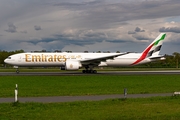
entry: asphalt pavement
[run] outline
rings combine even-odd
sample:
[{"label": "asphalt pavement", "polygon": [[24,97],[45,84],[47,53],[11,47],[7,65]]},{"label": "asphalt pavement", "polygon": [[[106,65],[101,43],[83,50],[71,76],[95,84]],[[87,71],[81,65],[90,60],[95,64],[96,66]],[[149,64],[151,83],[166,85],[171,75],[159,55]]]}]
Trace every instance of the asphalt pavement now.
[{"label": "asphalt pavement", "polygon": [[[150,97],[165,96],[171,96],[174,94],[172,93],[160,93],[156,94],[127,94],[125,97],[124,94],[107,95],[102,95],[86,96],[60,96],[44,97],[20,97],[19,96],[18,101],[23,103],[28,102],[33,102],[50,103],[65,102],[82,101],[98,101],[108,99],[116,99],[120,98],[118,99],[127,98],[146,98]],[[14,102],[15,100],[15,98],[0,98],[0,103],[5,103]]]},{"label": "asphalt pavement", "polygon": [[16,72],[0,72],[0,76],[38,76],[36,75],[41,76],[67,76],[65,75],[71,76],[69,75],[73,76],[88,75],[133,75],[148,74],[170,74],[168,75],[175,74],[180,74],[180,70],[165,70],[161,71],[98,71],[98,73],[96,74],[87,73],[83,73],[79,71],[75,71],[59,72],[21,72],[17,74]]}]

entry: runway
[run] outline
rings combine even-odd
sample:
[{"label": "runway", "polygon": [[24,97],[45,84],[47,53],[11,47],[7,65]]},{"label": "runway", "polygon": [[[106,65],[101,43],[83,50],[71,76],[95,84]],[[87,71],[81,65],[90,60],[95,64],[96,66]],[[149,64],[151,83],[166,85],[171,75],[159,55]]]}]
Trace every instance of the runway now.
[{"label": "runway", "polygon": [[[18,98],[18,101],[22,103],[29,102],[35,102],[48,103],[65,102],[83,101],[96,101],[108,99],[118,99],[118,98],[120,99],[125,98],[125,96],[123,94],[120,94],[116,95],[104,95],[88,96],[61,96],[45,97],[26,97],[26,98],[24,97]],[[128,94],[126,97],[127,98],[144,98],[160,96],[171,96],[174,94],[170,93],[161,93],[159,94]],[[0,103],[5,103],[14,102],[14,98],[0,98]]]},{"label": "runway", "polygon": [[66,76],[66,75],[70,76],[70,75],[72,76],[79,75],[77,76],[82,75],[136,75],[151,74],[149,75],[154,74],[180,74],[180,70],[165,70],[161,71],[98,71],[98,73],[97,74],[93,74],[87,73],[85,74],[80,72],[82,71],[75,71],[59,72],[21,72],[18,74],[14,72],[0,72],[0,76]]}]

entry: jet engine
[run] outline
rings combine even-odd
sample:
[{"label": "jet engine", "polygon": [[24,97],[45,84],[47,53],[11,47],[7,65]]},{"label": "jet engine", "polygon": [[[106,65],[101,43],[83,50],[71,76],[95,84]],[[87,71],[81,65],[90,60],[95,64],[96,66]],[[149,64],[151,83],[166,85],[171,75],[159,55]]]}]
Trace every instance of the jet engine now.
[{"label": "jet engine", "polygon": [[79,61],[75,61],[67,60],[64,67],[61,67],[61,70],[79,70],[80,67],[82,67],[81,63]]}]

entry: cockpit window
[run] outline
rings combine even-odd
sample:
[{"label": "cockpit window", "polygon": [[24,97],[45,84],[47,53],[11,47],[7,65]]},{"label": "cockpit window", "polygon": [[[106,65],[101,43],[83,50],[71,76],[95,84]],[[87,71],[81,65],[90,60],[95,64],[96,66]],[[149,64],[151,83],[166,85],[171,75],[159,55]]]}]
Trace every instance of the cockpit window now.
[{"label": "cockpit window", "polygon": [[8,57],[8,59],[11,59],[11,57]]}]

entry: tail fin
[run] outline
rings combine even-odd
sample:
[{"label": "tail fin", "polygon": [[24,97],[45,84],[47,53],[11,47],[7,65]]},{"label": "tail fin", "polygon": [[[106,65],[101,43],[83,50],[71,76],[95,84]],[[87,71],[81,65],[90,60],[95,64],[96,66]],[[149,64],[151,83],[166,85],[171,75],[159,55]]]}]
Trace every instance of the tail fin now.
[{"label": "tail fin", "polygon": [[161,33],[147,48],[143,51],[143,53],[146,52],[147,49],[148,53],[146,57],[152,57],[150,56],[154,57],[159,55],[163,42],[164,39],[166,35],[165,33]]},{"label": "tail fin", "polygon": [[133,65],[137,64],[143,60],[148,57],[148,58],[153,57],[151,58],[155,57],[153,58],[158,57],[160,56],[158,56],[160,51],[160,50],[162,46],[163,41],[166,35],[165,33],[161,33],[147,48],[143,51],[141,57],[135,61],[132,65]]}]

